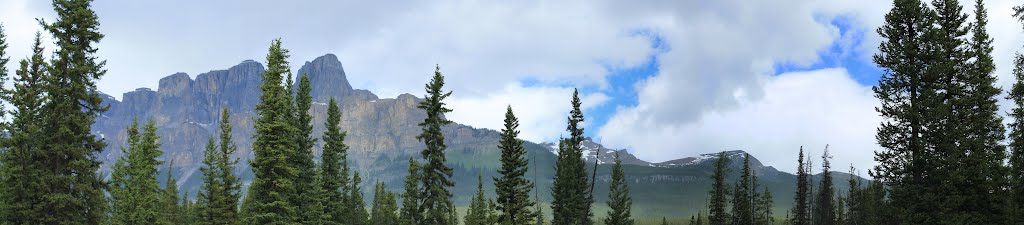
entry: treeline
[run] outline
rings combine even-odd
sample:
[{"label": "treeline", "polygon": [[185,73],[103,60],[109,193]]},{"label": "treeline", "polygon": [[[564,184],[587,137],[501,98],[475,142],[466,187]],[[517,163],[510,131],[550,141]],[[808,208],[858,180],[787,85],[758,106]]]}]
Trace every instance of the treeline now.
[{"label": "treeline", "polygon": [[[0,92],[3,101],[14,108],[0,110],[9,120],[0,124],[5,132],[0,141],[0,224],[273,224],[434,225],[534,224],[579,225],[594,224],[592,209],[596,164],[591,169],[582,158],[583,116],[577,91],[572,98],[567,127],[570,137],[561,140],[552,191],[551,220],[547,222],[534,182],[524,178],[528,169],[527,152],[518,136],[519,123],[510,105],[506,113],[499,143],[495,143],[501,151],[500,176],[494,178],[495,192],[493,200],[483,191],[483,176],[477,182],[477,191],[465,215],[458,215],[449,190],[455,183],[445,157],[446,143],[441,128],[450,123],[443,115],[452,111],[445,102],[452,92],[443,90],[445,82],[439,66],[425,87],[426,94],[418,106],[427,116],[419,125],[422,133],[416,138],[426,145],[419,158],[410,158],[404,193],[393,193],[381,182],[375,183],[371,204],[366,206],[361,188],[364,177],[349,166],[345,141],[346,133],[339,128],[342,111],[332,97],[323,136],[312,137],[310,81],[304,74],[298,77],[297,87],[287,61],[289,56],[280,39],[274,40],[268,50],[254,129],[253,157],[249,162],[255,177],[244,193],[235,166],[239,159],[233,157],[238,148],[231,134],[230,113],[225,107],[221,113],[219,131],[207,140],[202,163],[202,186],[197,196],[179,196],[177,182],[170,171],[160,187],[158,167],[173,168],[173,163],[159,160],[163,153],[154,120],[140,124],[137,118],[126,130],[128,140],[107,181],[99,171],[101,162],[97,156],[106,145],[105,140],[90,131],[95,119],[108,109],[96,91],[96,81],[103,76],[105,62],[96,57],[96,44],[105,36],[98,32],[98,17],[91,7],[91,0],[56,0],[52,3],[58,19],[51,23],[41,20],[40,24],[57,42],[50,60],[45,59],[41,39],[37,32],[32,56],[21,61],[14,77],[8,78],[5,35],[0,24],[0,82],[13,82]],[[607,204],[612,210],[600,219],[607,225],[631,225],[631,198],[621,163],[616,156]],[[321,140],[323,144],[321,162],[314,161],[313,148]]]},{"label": "treeline", "polygon": [[[1024,224],[1024,123],[1018,122],[1024,119],[1024,55],[1017,54],[1013,73],[1017,79],[1006,97],[1016,105],[1009,113],[1009,137],[997,104],[1002,90],[995,85],[992,39],[986,30],[988,13],[982,0],[975,0],[972,19],[957,0],[934,0],[927,4],[919,0],[894,0],[892,9],[885,17],[885,24],[877,30],[883,40],[872,60],[885,71],[873,90],[880,103],[876,110],[883,118],[875,136],[881,149],[875,152],[876,166],[868,172],[875,179],[865,182],[850,176],[847,193],[837,193],[831,174],[827,146],[822,158],[822,172],[817,186],[809,180],[812,164],[805,159],[802,147],[798,156],[797,183],[793,207],[785,216],[782,224],[803,225],[997,224]],[[690,224],[734,225],[753,224],[771,224],[771,219],[758,221],[763,215],[758,213],[755,200],[749,200],[750,190],[746,188],[752,179],[745,166],[741,177],[732,191],[723,180],[725,160],[724,154],[716,165],[707,216],[695,215]],[[1024,6],[1017,6],[1014,16],[1024,22]],[[727,205],[727,196],[733,197],[732,206]]]}]

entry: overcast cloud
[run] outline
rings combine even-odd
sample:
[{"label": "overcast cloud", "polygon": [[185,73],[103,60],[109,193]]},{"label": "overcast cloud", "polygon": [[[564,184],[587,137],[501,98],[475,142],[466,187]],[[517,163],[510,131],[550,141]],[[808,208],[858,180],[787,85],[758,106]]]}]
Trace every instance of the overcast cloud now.
[{"label": "overcast cloud", "polygon": [[[562,135],[572,88],[584,89],[584,108],[609,119],[604,124],[588,124],[587,134],[612,147],[625,148],[645,160],[657,162],[703,153],[736,149],[745,149],[766,163],[790,172],[796,168],[794,157],[800,145],[817,152],[830,143],[836,169],[844,170],[850,164],[864,170],[872,165],[872,151],[877,149],[873,136],[879,120],[870,91],[871,82],[858,82],[857,77],[874,77],[878,74],[854,74],[842,64],[822,68],[813,66],[837,54],[850,54],[860,63],[868,63],[880,40],[874,32],[892,3],[882,0],[770,0],[542,1],[424,1],[183,1],[95,1],[105,39],[100,44],[100,58],[108,60],[108,73],[99,83],[100,90],[115,96],[139,87],[155,88],[159,78],[177,72],[195,74],[229,67],[249,58],[262,61],[271,39],[280,37],[291,52],[293,69],[322,54],[333,53],[341,59],[353,87],[370,90],[385,98],[404,93],[420,94],[435,64],[440,65],[454,94],[450,103],[456,110],[448,116],[459,123],[499,130],[505,107],[511,105],[520,117],[523,138],[538,142],[555,140]],[[0,0],[0,21],[6,27],[12,60],[28,55],[32,35],[39,27],[33,18],[53,18],[48,1]],[[1007,87],[1012,81],[1009,70],[1012,57],[1023,41],[1020,24],[1009,16],[1014,0],[988,1],[1000,85]],[[650,64],[658,65],[654,74],[634,74],[637,83],[621,84],[608,83],[613,72]],[[778,64],[807,69],[777,74]],[[617,86],[625,86],[632,95],[615,95]],[[837,27],[836,20],[844,21],[849,27]],[[843,35],[841,29],[861,30]]]}]

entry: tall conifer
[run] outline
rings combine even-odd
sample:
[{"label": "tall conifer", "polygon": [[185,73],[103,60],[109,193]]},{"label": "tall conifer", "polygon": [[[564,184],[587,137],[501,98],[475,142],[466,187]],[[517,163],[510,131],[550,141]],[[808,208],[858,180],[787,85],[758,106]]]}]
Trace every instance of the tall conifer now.
[{"label": "tall conifer", "polygon": [[290,224],[298,218],[295,205],[291,204],[290,197],[294,195],[296,186],[293,182],[298,175],[298,171],[288,160],[292,152],[297,148],[294,136],[297,130],[291,121],[289,99],[282,84],[284,75],[289,72],[287,60],[288,51],[281,47],[281,39],[276,39],[271,44],[267,58],[267,69],[261,74],[263,81],[260,87],[262,94],[256,109],[259,116],[256,120],[253,150],[255,157],[250,161],[255,177],[252,182],[243,206],[243,224]]},{"label": "tall conifer", "polygon": [[630,192],[621,163],[618,152],[616,153],[612,170],[612,176],[609,190],[609,194],[607,204],[610,209],[607,216],[604,220],[604,225],[633,225],[634,221],[631,216],[632,206],[632,197],[630,196]]},{"label": "tall conifer", "polygon": [[105,74],[104,61],[98,59],[96,45],[105,36],[98,32],[99,21],[91,6],[91,0],[54,0],[52,4],[57,16],[53,23],[40,22],[54,40],[57,47],[43,77],[43,87],[47,101],[40,106],[41,130],[45,135],[35,137],[43,144],[35,161],[39,163],[36,176],[41,188],[35,192],[39,198],[32,199],[34,205],[29,224],[97,224],[104,220],[107,206],[104,194],[104,183],[98,172],[101,162],[97,156],[107,144],[91,130],[97,116],[106,111],[110,107],[103,104],[95,83]]},{"label": "tall conifer", "polygon": [[523,141],[517,138],[519,132],[518,130],[519,122],[513,113],[511,106],[509,106],[505,115],[504,123],[505,128],[501,130],[501,139],[497,147],[501,150],[501,158],[502,166],[498,171],[502,176],[494,178],[495,189],[497,196],[497,208],[500,213],[498,220],[502,224],[526,224],[531,223],[535,216],[531,209],[534,204],[531,200],[529,194],[533,188],[533,183],[525,178],[529,163],[526,158],[527,153],[523,145]]},{"label": "tall conifer", "polygon": [[419,175],[422,191],[418,195],[423,221],[419,224],[426,225],[448,225],[458,223],[453,221],[451,215],[454,211],[451,202],[452,195],[448,189],[455,184],[451,179],[453,171],[446,163],[445,151],[447,147],[441,128],[450,123],[443,115],[453,110],[445,106],[444,100],[451,95],[450,91],[446,92],[442,90],[445,82],[438,65],[430,82],[425,85],[426,95],[416,108],[425,110],[427,116],[419,125],[423,132],[416,137],[427,147],[421,152],[424,162]]}]

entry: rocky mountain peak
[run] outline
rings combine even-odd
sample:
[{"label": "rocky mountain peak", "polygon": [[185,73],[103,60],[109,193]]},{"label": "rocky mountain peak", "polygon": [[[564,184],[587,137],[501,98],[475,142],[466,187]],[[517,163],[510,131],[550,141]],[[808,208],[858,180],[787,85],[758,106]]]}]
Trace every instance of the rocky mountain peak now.
[{"label": "rocky mountain peak", "polygon": [[[348,80],[342,64],[334,54],[326,54],[311,61],[307,61],[297,72],[297,76],[308,75],[311,82],[311,94],[314,98],[314,101],[323,102],[327,102],[331,96],[348,96],[354,91]],[[295,79],[296,87],[299,79]]]}]

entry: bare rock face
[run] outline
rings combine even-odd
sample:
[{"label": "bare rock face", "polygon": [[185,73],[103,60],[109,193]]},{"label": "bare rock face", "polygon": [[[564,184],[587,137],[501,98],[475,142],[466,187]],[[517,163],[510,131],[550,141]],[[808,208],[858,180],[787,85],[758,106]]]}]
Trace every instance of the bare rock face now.
[{"label": "bare rock face", "polygon": [[[200,74],[193,80],[188,74],[178,73],[162,78],[156,91],[144,87],[122,95],[122,102],[105,95],[105,103],[110,105],[111,109],[98,118],[92,129],[106,139],[108,146],[101,156],[104,162],[101,172],[108,174],[111,165],[122,155],[121,148],[126,142],[125,128],[136,118],[142,123],[152,120],[156,122],[164,154],[162,160],[173,161],[175,174],[185,191],[199,182],[198,169],[201,165],[204,148],[208,138],[217,135],[219,115],[223,106],[230,110],[233,136],[239,145],[235,157],[240,158],[238,168],[245,178],[249,172],[248,162],[254,155],[251,151],[256,116],[255,107],[261,94],[259,88],[264,67],[258,62],[247,60],[226,70],[217,70]],[[349,162],[366,174],[384,170],[399,165],[410,157],[417,157],[424,146],[415,137],[421,132],[417,124],[425,118],[425,113],[416,107],[421,100],[410,94],[403,94],[393,98],[381,99],[369,91],[352,89],[340,61],[334,55],[328,54],[307,62],[299,69],[297,74],[310,76],[313,102],[310,112],[313,117],[313,137],[318,139],[313,154],[319,158],[329,99],[335,98],[342,111],[341,129],[347,133],[346,143],[349,147]],[[493,151],[498,138],[498,132],[453,124],[443,128],[450,148],[460,152]],[[400,176],[376,176],[382,181],[399,180]]]}]

